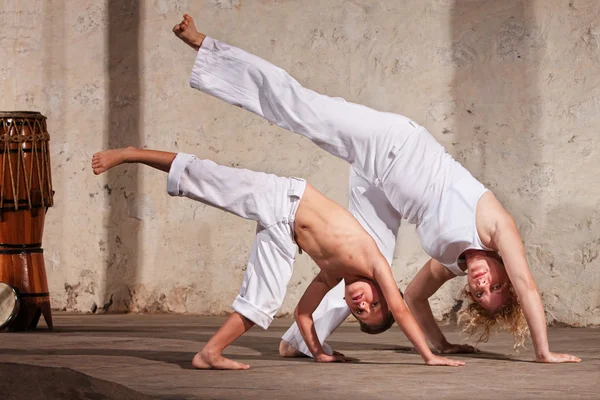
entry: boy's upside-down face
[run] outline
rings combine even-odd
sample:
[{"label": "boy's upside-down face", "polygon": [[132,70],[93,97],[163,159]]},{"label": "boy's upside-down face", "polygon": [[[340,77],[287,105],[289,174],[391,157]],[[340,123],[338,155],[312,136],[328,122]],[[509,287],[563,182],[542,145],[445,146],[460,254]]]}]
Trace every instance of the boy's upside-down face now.
[{"label": "boy's upside-down face", "polygon": [[357,280],[345,286],[345,301],[355,318],[367,325],[373,326],[381,324],[389,312],[385,299],[378,286],[374,283],[368,280]]}]

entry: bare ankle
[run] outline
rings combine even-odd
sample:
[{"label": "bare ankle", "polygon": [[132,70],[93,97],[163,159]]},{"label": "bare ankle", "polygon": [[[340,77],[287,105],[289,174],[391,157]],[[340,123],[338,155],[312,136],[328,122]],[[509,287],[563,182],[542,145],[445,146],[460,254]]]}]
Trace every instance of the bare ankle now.
[{"label": "bare ankle", "polygon": [[199,353],[203,358],[208,359],[213,359],[220,356],[221,352],[214,348],[210,348],[205,346],[201,349]]},{"label": "bare ankle", "polygon": [[128,163],[137,162],[138,160],[137,156],[140,149],[137,148],[132,146],[128,146],[122,149],[122,151],[123,163]]},{"label": "bare ankle", "polygon": [[197,47],[197,51],[202,46],[203,42],[206,37],[207,36],[199,32],[194,41],[194,46]]}]

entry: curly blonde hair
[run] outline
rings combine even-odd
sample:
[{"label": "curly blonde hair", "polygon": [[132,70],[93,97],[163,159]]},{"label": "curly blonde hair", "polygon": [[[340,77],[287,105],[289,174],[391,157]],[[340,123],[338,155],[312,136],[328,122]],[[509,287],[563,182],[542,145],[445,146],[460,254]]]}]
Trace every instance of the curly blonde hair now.
[{"label": "curly blonde hair", "polygon": [[459,314],[458,323],[464,326],[462,332],[467,334],[470,337],[476,335],[481,327],[482,331],[476,343],[487,342],[491,334],[492,330],[503,330],[513,335],[513,347],[516,351],[520,346],[524,346],[525,339],[530,336],[530,332],[518,298],[511,286],[510,291],[510,295],[507,301],[500,309],[493,312],[487,310],[475,301],[467,285],[462,292],[463,297],[467,299],[468,304]]}]

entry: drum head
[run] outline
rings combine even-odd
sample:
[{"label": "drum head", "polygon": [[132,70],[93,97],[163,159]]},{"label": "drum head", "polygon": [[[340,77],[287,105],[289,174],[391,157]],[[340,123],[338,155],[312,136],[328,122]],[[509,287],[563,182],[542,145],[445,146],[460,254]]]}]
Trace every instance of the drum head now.
[{"label": "drum head", "polygon": [[18,312],[19,308],[19,302],[18,295],[14,288],[5,283],[0,282],[0,329],[2,329],[9,325],[11,321],[15,318]]}]

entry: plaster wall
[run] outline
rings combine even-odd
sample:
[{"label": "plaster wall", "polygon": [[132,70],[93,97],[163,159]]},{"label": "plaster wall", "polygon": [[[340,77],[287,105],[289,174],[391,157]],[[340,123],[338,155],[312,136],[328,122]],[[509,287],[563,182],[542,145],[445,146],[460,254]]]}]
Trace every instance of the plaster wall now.
[{"label": "plaster wall", "polygon": [[[546,305],[548,320],[577,325],[600,324],[600,156],[597,141],[600,124],[600,7],[596,0],[388,0],[384,1],[324,0],[283,1],[279,0],[167,0],[125,1],[0,0],[0,110],[39,110],[48,117],[56,205],[48,211],[44,239],[46,266],[54,308],[87,313],[128,311],[226,314],[239,288],[253,239],[254,224],[193,201],[170,198],[165,191],[165,174],[146,167],[123,166],[97,178],[90,170],[90,157],[100,149],[128,145],[193,153],[226,165],[306,178],[330,198],[347,205],[348,166],[304,139],[269,124],[254,115],[190,89],[187,81],[195,53],[172,35],[171,28],[187,11],[205,33],[254,53],[282,67],[308,88],[382,110],[404,114],[425,125],[450,153],[496,194],[518,223],[526,245],[529,261]],[[402,289],[428,258],[420,248],[413,226],[403,225],[392,270]],[[306,254],[298,258],[282,313],[290,313],[317,270]],[[460,306],[459,292],[465,280],[457,278],[431,299],[436,318],[451,318]]]}]

